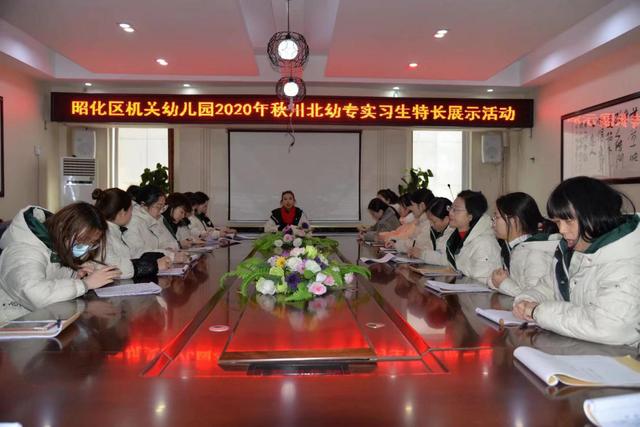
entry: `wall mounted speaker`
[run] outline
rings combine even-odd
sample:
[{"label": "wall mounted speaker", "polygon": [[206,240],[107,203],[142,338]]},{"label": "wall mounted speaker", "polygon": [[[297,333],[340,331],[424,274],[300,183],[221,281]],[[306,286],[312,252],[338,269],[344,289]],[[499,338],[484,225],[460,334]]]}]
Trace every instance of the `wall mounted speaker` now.
[{"label": "wall mounted speaker", "polygon": [[503,151],[502,135],[499,133],[486,133],[482,135],[481,142],[481,159],[482,163],[499,163],[502,161]]}]

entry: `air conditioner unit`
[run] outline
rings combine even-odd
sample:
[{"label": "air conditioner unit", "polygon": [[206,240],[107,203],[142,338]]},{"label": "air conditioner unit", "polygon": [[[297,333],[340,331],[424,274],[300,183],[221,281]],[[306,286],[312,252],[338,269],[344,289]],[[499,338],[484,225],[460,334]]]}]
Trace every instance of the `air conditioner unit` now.
[{"label": "air conditioner unit", "polygon": [[92,193],[96,186],[96,160],[92,158],[61,157],[60,202],[61,208],[71,203],[82,201],[92,203]]}]

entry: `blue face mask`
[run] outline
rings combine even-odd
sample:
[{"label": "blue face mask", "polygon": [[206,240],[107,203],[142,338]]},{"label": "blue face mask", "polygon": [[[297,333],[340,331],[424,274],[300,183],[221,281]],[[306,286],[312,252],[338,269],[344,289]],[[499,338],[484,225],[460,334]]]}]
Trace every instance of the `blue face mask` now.
[{"label": "blue face mask", "polygon": [[74,258],[81,258],[85,256],[89,251],[91,248],[91,246],[87,244],[74,244],[72,248],[72,253]]}]

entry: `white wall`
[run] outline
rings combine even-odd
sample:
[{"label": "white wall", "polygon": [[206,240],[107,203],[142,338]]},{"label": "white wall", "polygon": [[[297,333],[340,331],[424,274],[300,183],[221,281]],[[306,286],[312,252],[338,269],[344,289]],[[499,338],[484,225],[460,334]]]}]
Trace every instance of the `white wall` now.
[{"label": "white wall", "polygon": [[[548,195],[560,180],[560,117],[565,114],[632,93],[640,91],[640,46],[630,42],[627,46],[617,47],[593,59],[582,61],[573,65],[553,76],[553,80],[541,85],[534,102],[535,108],[534,127],[531,137],[528,130],[521,131],[520,145],[511,147],[518,151],[515,182],[518,189],[529,193],[536,198],[541,207],[545,206]],[[616,186],[619,190],[625,192],[633,201],[636,206],[640,206],[640,184],[627,184]]]},{"label": "white wall", "polygon": [[[4,100],[4,197],[0,198],[0,218],[7,220],[12,218],[19,209],[29,204],[41,203],[46,205],[47,168],[48,158],[54,155],[52,144],[56,137],[57,125],[45,124],[46,99],[42,85],[35,76],[28,74],[27,67],[20,65],[5,55],[0,54],[0,95]],[[40,145],[42,149],[40,161],[40,201],[38,200],[37,161],[34,151],[35,145]]]}]

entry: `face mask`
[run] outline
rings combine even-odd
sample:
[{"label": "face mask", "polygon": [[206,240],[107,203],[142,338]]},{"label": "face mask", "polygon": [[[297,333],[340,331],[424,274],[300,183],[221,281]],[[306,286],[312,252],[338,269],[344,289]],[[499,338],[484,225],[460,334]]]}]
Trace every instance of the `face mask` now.
[{"label": "face mask", "polygon": [[85,256],[89,251],[91,247],[87,244],[74,244],[72,248],[72,253],[74,258],[81,258]]}]

